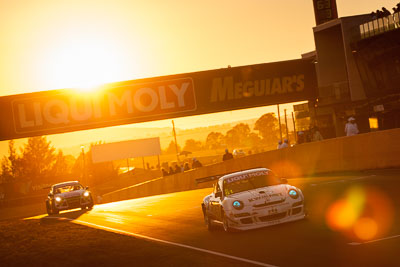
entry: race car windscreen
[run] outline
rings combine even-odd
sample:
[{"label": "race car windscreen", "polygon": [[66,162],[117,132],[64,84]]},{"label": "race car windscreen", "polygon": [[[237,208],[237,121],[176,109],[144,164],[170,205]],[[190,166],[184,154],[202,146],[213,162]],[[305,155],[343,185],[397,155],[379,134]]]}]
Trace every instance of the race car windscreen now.
[{"label": "race car windscreen", "polygon": [[68,192],[79,190],[81,190],[84,188],[79,184],[75,184],[73,185],[68,185],[60,186],[55,188],[55,192],[56,194]]},{"label": "race car windscreen", "polygon": [[271,172],[265,171],[259,171],[257,172],[249,173],[231,177],[224,179],[223,183],[224,191],[225,196],[231,195],[237,193],[262,187],[278,185],[283,183],[280,178],[275,175]]}]

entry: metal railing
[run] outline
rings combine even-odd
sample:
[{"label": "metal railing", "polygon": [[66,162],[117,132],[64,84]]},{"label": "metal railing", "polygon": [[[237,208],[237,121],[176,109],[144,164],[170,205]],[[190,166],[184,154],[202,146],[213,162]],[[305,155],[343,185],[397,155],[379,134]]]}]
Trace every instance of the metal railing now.
[{"label": "metal railing", "polygon": [[373,20],[360,25],[359,27],[361,39],[363,39],[367,38],[387,32],[395,29],[400,28],[400,12],[398,12],[382,18],[375,19]]}]

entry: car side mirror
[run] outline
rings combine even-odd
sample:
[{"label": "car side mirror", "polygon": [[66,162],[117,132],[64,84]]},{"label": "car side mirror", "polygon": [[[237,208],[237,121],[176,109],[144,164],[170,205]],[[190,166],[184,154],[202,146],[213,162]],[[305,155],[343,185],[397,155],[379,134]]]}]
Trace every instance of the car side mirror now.
[{"label": "car side mirror", "polygon": [[287,184],[288,182],[289,181],[285,178],[281,178],[282,183]]},{"label": "car side mirror", "polygon": [[90,188],[87,186],[86,185],[85,190],[88,190]]},{"label": "car side mirror", "polygon": [[48,193],[48,197],[52,197],[54,195],[52,193]]},{"label": "car side mirror", "polygon": [[221,198],[222,196],[222,192],[216,192],[215,195],[216,198]]}]

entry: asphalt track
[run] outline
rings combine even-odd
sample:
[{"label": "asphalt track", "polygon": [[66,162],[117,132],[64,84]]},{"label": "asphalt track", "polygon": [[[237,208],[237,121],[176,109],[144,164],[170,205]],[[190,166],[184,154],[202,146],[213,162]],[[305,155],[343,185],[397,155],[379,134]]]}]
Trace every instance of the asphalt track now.
[{"label": "asphalt track", "polygon": [[302,188],[310,216],[305,220],[243,232],[226,233],[222,230],[222,226],[211,232],[207,231],[204,225],[200,204],[204,196],[210,193],[210,188],[149,197],[99,205],[89,212],[71,211],[47,218],[65,219],[89,226],[132,236],[134,238],[146,239],[182,248],[182,253],[188,250],[196,250],[209,256],[222,257],[245,265],[274,266],[400,266],[400,170],[368,171],[356,174],[293,179],[288,182]]}]

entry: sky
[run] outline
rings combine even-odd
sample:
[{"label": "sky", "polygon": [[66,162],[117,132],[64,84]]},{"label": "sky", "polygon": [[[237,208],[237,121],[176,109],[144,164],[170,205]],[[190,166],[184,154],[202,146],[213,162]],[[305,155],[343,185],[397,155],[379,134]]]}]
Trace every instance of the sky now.
[{"label": "sky", "polygon": [[[0,96],[64,88],[80,88],[84,91],[102,83],[222,68],[229,66],[238,66],[287,60],[300,58],[302,53],[315,50],[312,29],[315,25],[315,21],[312,0],[204,0],[200,1],[184,0],[0,0]],[[259,117],[266,112],[276,111],[276,107],[263,107],[261,108],[176,119],[176,127],[189,128],[204,126],[237,120]],[[399,0],[337,0],[337,4],[339,17],[369,13],[383,6],[391,10]],[[170,120],[133,125],[132,127],[170,127]],[[290,110],[292,104],[284,107]]]}]

